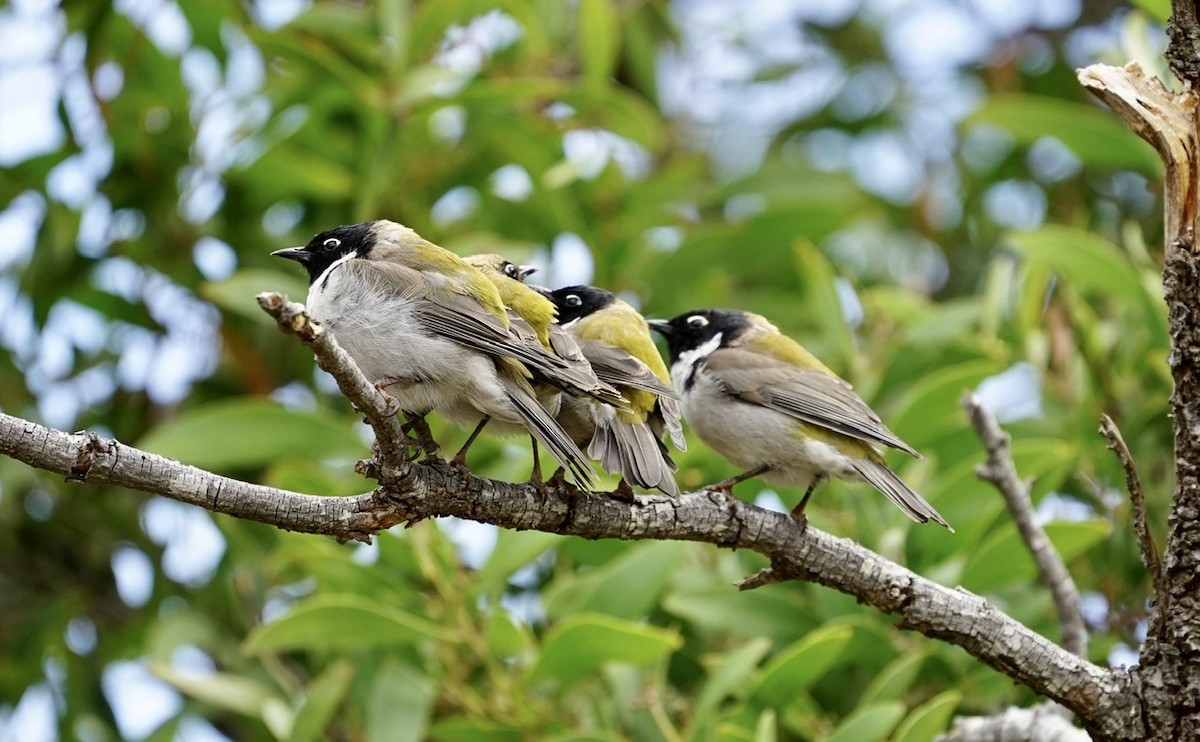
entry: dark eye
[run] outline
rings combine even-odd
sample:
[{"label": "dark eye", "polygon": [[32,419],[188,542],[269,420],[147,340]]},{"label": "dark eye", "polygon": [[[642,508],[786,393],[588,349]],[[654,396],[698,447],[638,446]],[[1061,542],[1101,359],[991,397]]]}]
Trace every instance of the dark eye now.
[{"label": "dark eye", "polygon": [[505,275],[513,278],[517,278],[518,270],[516,265],[509,262],[505,262],[503,266],[503,271]]},{"label": "dark eye", "polygon": [[322,243],[325,247],[336,248],[341,245],[341,239],[331,237],[327,239]]},{"label": "dark eye", "polygon": [[699,329],[708,325],[709,321],[703,315],[693,315],[687,319],[688,326],[695,329]]},{"label": "dark eye", "polygon": [[569,307],[579,307],[582,305],[582,301],[579,295],[571,294],[566,296],[564,303]]}]

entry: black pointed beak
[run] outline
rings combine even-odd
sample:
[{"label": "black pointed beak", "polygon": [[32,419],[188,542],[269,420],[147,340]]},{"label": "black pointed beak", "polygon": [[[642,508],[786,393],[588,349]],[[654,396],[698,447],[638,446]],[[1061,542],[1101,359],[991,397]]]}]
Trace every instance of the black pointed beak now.
[{"label": "black pointed beak", "polygon": [[537,272],[539,268],[532,266],[522,265],[517,267],[517,280],[524,281],[529,276]]},{"label": "black pointed beak", "polygon": [[308,260],[309,254],[305,247],[301,246],[297,247],[292,247],[273,251],[271,255],[304,263]]},{"label": "black pointed beak", "polygon": [[646,321],[650,327],[650,328],[666,337],[672,336],[674,332],[674,329],[669,320],[651,319]]}]

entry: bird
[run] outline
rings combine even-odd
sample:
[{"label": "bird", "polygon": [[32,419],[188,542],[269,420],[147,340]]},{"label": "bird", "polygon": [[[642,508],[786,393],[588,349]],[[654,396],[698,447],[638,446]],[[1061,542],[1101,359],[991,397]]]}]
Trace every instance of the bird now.
[{"label": "bird", "polygon": [[708,488],[731,494],[733,486],[754,476],[778,485],[805,487],[805,494],[791,515],[805,523],[804,509],[816,487],[828,477],[867,481],[915,521],[923,523],[931,520],[953,531],[941,515],[887,466],[877,446],[892,447],[919,458],[920,454],[891,431],[853,389],[800,344],[784,334],[764,317],[747,311],[727,309],[695,309],[666,320],[649,320],[649,325],[667,339],[673,384],[682,398],[683,413],[692,431],[706,444],[745,472]]},{"label": "bird", "polygon": [[457,255],[422,238],[410,228],[386,219],[335,227],[317,234],[305,245],[275,251],[271,254],[301,263],[311,279],[307,299],[309,313],[328,328],[368,378],[397,399],[402,410],[417,419],[434,410],[456,424],[477,427],[454,461],[462,465],[467,447],[488,419],[524,427],[537,439],[582,486],[589,486],[597,474],[586,456],[537,399],[530,382],[535,372],[550,373],[565,366],[532,339],[515,332],[497,288],[486,276]]},{"label": "bird", "polygon": [[[466,257],[466,262],[479,270],[495,285],[508,312],[511,326],[520,334],[534,338],[546,352],[563,361],[565,366],[549,372],[543,369],[535,370],[533,387],[538,400],[551,415],[559,414],[564,393],[576,397],[590,397],[602,404],[628,409],[628,403],[614,387],[598,379],[572,336],[557,323],[557,307],[549,298],[523,283],[523,279],[537,270],[532,267],[520,266],[499,255],[486,253]],[[536,440],[534,438],[532,482],[542,483]],[[508,434],[519,432],[517,426],[507,425],[497,432]]]},{"label": "bird", "polygon": [[532,334],[544,350],[560,363],[550,368],[540,366],[533,369],[535,378],[569,393],[590,396],[606,404],[624,407],[628,404],[617,390],[610,385],[598,379],[573,338],[558,322],[558,309],[549,297],[523,283],[524,279],[538,269],[531,267],[517,265],[499,255],[491,254],[480,254],[467,257],[466,262],[481,271],[496,287],[509,314],[510,325],[519,333],[528,338]]},{"label": "bird", "polygon": [[576,397],[564,398],[558,420],[578,444],[608,472],[622,476],[614,495],[627,500],[633,500],[632,484],[673,496],[681,494],[673,474],[676,468],[661,440],[666,431],[677,449],[687,450],[681,423],[678,397],[671,387],[668,371],[655,345],[647,322],[637,310],[611,292],[588,285],[573,285],[548,292],[558,310],[559,322],[574,338],[598,377],[614,386],[628,402],[628,409],[619,409]]}]

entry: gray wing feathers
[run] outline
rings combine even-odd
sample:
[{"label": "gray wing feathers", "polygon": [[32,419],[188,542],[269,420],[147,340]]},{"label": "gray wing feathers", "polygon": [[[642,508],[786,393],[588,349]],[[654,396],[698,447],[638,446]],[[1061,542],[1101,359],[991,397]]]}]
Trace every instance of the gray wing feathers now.
[{"label": "gray wing feathers", "polygon": [[491,315],[478,310],[475,301],[463,295],[413,302],[422,322],[428,329],[472,349],[491,355],[511,357],[523,363],[537,378],[567,391],[594,397],[604,402],[625,407],[625,400],[616,389],[597,378],[581,355],[576,358],[562,357],[548,353],[537,339],[536,333],[530,325],[518,316],[510,312],[510,325],[507,329]]},{"label": "gray wing feathers", "polygon": [[716,375],[728,393],[750,403],[766,406],[811,424],[863,441],[893,447],[919,458],[920,454],[894,434],[852,389],[849,384],[838,378],[821,372],[797,368],[761,354],[737,349],[727,348],[712,352],[705,360],[705,367]]},{"label": "gray wing feathers", "polygon": [[597,475],[584,453],[576,445],[561,427],[537,401],[525,391],[517,381],[502,374],[498,376],[509,399],[525,422],[532,435],[549,450],[562,466],[571,472],[577,483],[586,488],[593,483]]},{"label": "gray wing feathers", "polygon": [[659,379],[646,364],[630,354],[605,343],[592,340],[582,340],[579,345],[583,355],[588,360],[599,379],[610,384],[621,385],[650,392],[663,397],[678,399],[678,395],[670,384]]},{"label": "gray wing feathers", "polygon": [[598,419],[596,430],[587,452],[599,462],[604,470],[613,473],[619,473],[626,481],[648,489],[656,489],[674,498],[681,494],[673,475],[674,465],[649,427],[644,424],[632,424],[614,417],[605,416],[609,419]]},{"label": "gray wing feathers", "polygon": [[686,451],[687,447],[682,425],[682,418],[679,403],[677,399],[664,396],[660,396],[658,400],[658,410],[668,433],[675,447],[681,451]]},{"label": "gray wing feathers", "polygon": [[585,340],[580,343],[581,349],[599,379],[610,384],[624,386],[649,392],[658,396],[658,411],[661,415],[663,424],[675,447],[683,452],[687,449],[683,432],[678,394],[668,383],[658,378],[644,362],[626,352],[604,343],[592,340]]},{"label": "gray wing feathers", "polygon": [[858,460],[852,465],[861,477],[890,499],[911,518],[915,521],[922,523],[933,520],[953,532],[953,530],[940,514],[927,501],[914,491],[889,468],[884,463],[867,460]]}]

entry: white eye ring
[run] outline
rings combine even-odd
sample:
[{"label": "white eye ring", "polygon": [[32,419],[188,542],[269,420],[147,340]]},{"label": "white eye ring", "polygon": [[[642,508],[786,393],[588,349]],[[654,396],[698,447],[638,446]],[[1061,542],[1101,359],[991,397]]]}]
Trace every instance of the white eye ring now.
[{"label": "white eye ring", "polygon": [[325,240],[322,244],[326,247],[330,247],[335,248],[341,246],[341,240],[337,238],[332,237]]},{"label": "white eye ring", "polygon": [[566,295],[564,302],[568,307],[578,307],[582,305],[582,301],[580,297],[574,294]]},{"label": "white eye ring", "polygon": [[704,316],[698,315],[694,315],[688,318],[687,323],[691,328],[698,329],[703,328],[709,324],[709,321]]},{"label": "white eye ring", "polygon": [[514,278],[516,278],[518,271],[518,269],[516,265],[506,261],[503,266],[503,271],[505,275]]}]

